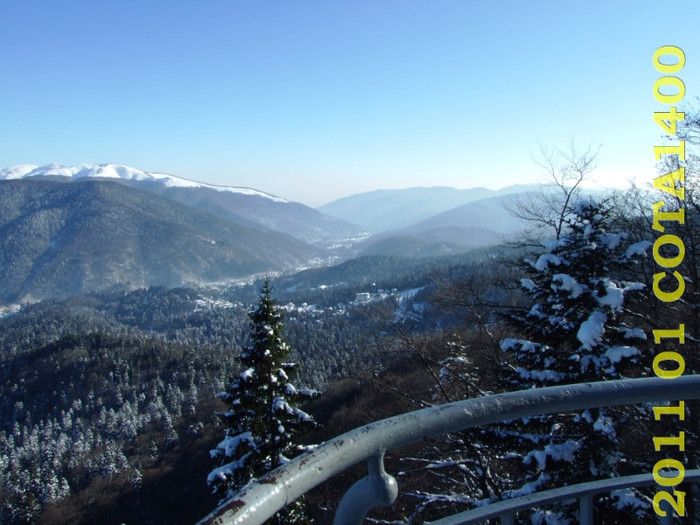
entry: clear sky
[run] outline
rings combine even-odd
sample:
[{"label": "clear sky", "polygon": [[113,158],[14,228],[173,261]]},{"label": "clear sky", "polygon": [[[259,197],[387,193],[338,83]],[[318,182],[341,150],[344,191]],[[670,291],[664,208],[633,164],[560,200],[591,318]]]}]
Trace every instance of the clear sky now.
[{"label": "clear sky", "polygon": [[649,181],[654,173],[653,145],[660,142],[661,129],[653,122],[652,113],[666,108],[653,98],[652,85],[660,75],[651,64],[654,51],[662,45],[674,44],[686,51],[687,63],[679,75],[687,85],[686,101],[700,95],[700,33],[692,26],[700,17],[699,1],[467,1],[434,0],[312,1],[131,1],[0,0],[0,168],[23,164],[118,163],[210,183],[248,186],[315,206],[349,194],[373,189],[417,186],[498,187],[541,180],[541,173],[531,158],[540,146],[567,148],[572,139],[582,147],[602,145],[595,179],[600,183],[623,185],[633,175]]}]

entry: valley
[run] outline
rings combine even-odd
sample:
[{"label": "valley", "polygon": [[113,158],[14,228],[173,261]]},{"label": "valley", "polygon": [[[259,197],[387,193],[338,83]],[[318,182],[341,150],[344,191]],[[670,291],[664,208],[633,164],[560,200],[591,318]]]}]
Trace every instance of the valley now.
[{"label": "valley", "polygon": [[[356,195],[317,209],[247,188],[206,185],[164,174],[151,174],[128,166],[110,165],[48,166],[38,167],[26,165],[0,170],[0,305],[27,304],[47,298],[63,298],[78,294],[154,286],[172,287],[247,280],[256,275],[294,272],[306,268],[331,265],[363,255],[381,255],[414,258],[459,254],[475,248],[501,243],[525,226],[514,219],[495,223],[492,217],[504,217],[509,200],[531,187],[515,187],[496,192],[484,189],[418,188]],[[322,210],[337,212],[338,216],[323,214]],[[353,224],[352,219],[366,221],[361,225]]]},{"label": "valley", "polygon": [[[238,358],[248,342],[248,312],[263,279],[271,279],[276,299],[285,317],[286,335],[293,349],[292,359],[300,363],[298,384],[323,389],[351,377],[365,382],[402,356],[396,332],[429,333],[458,323],[430,304],[441,279],[455,279],[471,274],[489,255],[464,244],[453,245],[454,250],[422,254],[416,249],[378,249],[370,233],[348,221],[253,190],[214,188],[118,165],[0,169],[0,395],[0,455],[3,472],[1,522],[54,523],[77,520],[83,523],[109,523],[115,508],[122,508],[119,521],[154,522],[153,511],[178,523],[184,510],[171,502],[165,512],[162,492],[182,484],[202,501],[185,512],[188,522],[203,516],[214,505],[204,481],[211,463],[203,457],[217,435],[215,395],[239,369]],[[179,477],[183,467],[200,473],[200,479]],[[333,404],[351,400],[343,394]]]},{"label": "valley", "polygon": [[[325,392],[303,406],[322,424],[303,441],[317,443],[368,422],[402,412],[489,393],[524,388],[583,371],[570,360],[540,359],[524,336],[556,337],[573,352],[584,352],[560,315],[562,308],[590,324],[582,305],[608,307],[605,319],[654,325],[646,298],[644,250],[650,245],[643,218],[606,203],[629,198],[618,193],[601,204],[590,198],[565,209],[568,228],[560,241],[541,241],[549,222],[538,231],[507,213],[517,200],[558,202],[549,188],[517,187],[495,193],[484,189],[417,188],[351,196],[336,204],[337,217],[249,189],[223,190],[115,165],[0,170],[0,469],[0,523],[193,523],[217,505],[206,480],[214,465],[209,453],[221,440],[224,429],[217,414],[227,409],[217,395],[251,370],[241,370],[242,357],[251,346],[251,309],[268,281],[280,315],[291,361],[298,364],[294,385]],[[483,428],[411,448],[405,460],[391,455],[386,460],[405,488],[395,508],[374,512],[380,523],[413,514],[415,524],[459,510],[473,503],[441,497],[466,482],[475,496],[486,500],[538,475],[519,459],[537,445],[532,428],[525,426]],[[609,337],[638,337],[640,351],[624,345],[625,362],[594,370],[594,374],[644,374],[650,365],[642,330],[621,325]],[[356,471],[352,471],[308,496],[307,513],[320,523],[329,523],[337,500]],[[583,302],[572,295],[601,288],[606,292],[628,295],[631,314],[613,311],[608,296]],[[590,285],[572,286],[589,278],[581,268],[598,268],[585,250],[599,250],[591,256],[610,259],[611,276],[593,277]],[[622,435],[637,463],[650,461],[634,434]],[[591,235],[595,223],[603,241],[566,243],[569,235]],[[578,276],[551,273],[547,265],[567,265],[569,260],[585,261],[569,269]],[[634,413],[619,413],[614,417],[633,421],[634,432],[647,432]],[[598,439],[581,425],[586,418],[569,422],[586,439]],[[542,322],[538,308],[551,308],[552,329]],[[625,515],[622,507],[608,500],[606,513]],[[608,235],[621,226],[630,233]],[[687,359],[688,369],[697,368],[697,360]],[[347,219],[362,218],[360,226]]]},{"label": "valley", "polygon": [[[6,314],[0,321],[0,383],[2,424],[0,428],[0,455],[3,459],[3,521],[57,523],[78,518],[81,523],[107,523],[118,506],[118,520],[194,522],[216,504],[207,493],[205,477],[212,464],[205,456],[220,432],[213,413],[218,409],[213,395],[225,387],[227,380],[239,372],[238,357],[248,342],[248,311],[261,282],[248,284],[208,286],[201,289],[156,287],[43,301]],[[323,389],[344,378],[369,378],[400,357],[400,348],[393,348],[392,326],[427,332],[447,318],[431,310],[426,303],[435,286],[429,275],[434,269],[457,274],[465,271],[467,260],[416,262],[398,260],[368,256],[359,261],[274,278],[272,282],[285,318],[285,334],[293,349],[291,359],[301,364],[296,384]],[[184,490],[197,494],[198,504],[183,508],[162,502],[163,495]],[[177,475],[185,469],[191,471],[185,480]],[[200,458],[192,465],[190,455]]]}]

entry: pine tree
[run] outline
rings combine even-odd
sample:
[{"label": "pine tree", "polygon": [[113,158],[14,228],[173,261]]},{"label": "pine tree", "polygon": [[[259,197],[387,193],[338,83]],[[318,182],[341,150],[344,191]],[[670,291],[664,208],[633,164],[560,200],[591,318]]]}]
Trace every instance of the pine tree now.
[{"label": "pine tree", "polygon": [[[228,390],[217,395],[229,406],[229,410],[218,414],[227,427],[225,437],[210,454],[221,464],[209,474],[208,481],[215,493],[225,498],[232,495],[246,484],[285,463],[291,457],[305,449],[297,443],[297,438],[316,426],[313,418],[293,404],[317,395],[316,391],[305,389],[298,390],[288,381],[297,365],[285,361],[291,350],[283,336],[283,317],[272,296],[270,283],[266,280],[260,292],[258,303],[249,311],[251,344],[241,355],[242,372],[234,377]],[[284,516],[284,522],[295,522],[300,518],[293,508]]]},{"label": "pine tree", "polygon": [[[610,210],[603,204],[588,200],[575,203],[566,229],[558,239],[549,243],[536,261],[526,260],[527,277],[521,280],[522,287],[531,300],[531,308],[507,314],[507,320],[523,338],[504,338],[500,347],[508,353],[510,365],[506,377],[510,389],[517,390],[545,386],[622,378],[626,371],[635,370],[637,374],[648,364],[642,349],[646,336],[641,329],[629,325],[628,305],[645,287],[639,282],[625,280],[622,276],[634,274],[630,270],[649,244],[645,242],[629,245],[625,232],[610,232]],[[521,449],[527,474],[513,495],[600,478],[630,473],[621,470],[633,467],[634,460],[626,457],[619,434],[620,424],[634,425],[635,409],[596,409],[574,414],[559,414],[511,422],[502,436]],[[617,512],[613,502],[608,501],[608,513]]]},{"label": "pine tree", "polygon": [[527,278],[521,279],[521,284],[533,305],[529,310],[507,314],[507,320],[525,339],[504,339],[501,344],[503,350],[510,352],[514,366],[510,380],[515,387],[524,388],[619,378],[621,369],[639,360],[640,350],[633,345],[647,339],[643,331],[628,325],[625,302],[645,287],[642,283],[626,281],[621,278],[644,252],[650,243],[644,242],[628,246],[626,233],[608,232],[610,209],[592,200],[575,202],[567,231],[556,241],[546,243],[546,250],[536,261],[526,260]]}]

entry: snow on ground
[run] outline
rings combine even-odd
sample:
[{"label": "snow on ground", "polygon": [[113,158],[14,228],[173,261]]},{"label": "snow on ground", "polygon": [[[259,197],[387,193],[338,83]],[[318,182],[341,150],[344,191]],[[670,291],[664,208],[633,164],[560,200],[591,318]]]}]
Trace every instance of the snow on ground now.
[{"label": "snow on ground", "polygon": [[[228,301],[209,298],[207,297],[200,297],[194,301],[195,305],[194,311],[196,312],[204,310],[219,309],[228,309],[233,308],[237,305]],[[243,306],[241,302],[237,306]]]},{"label": "snow on ground", "polygon": [[18,305],[11,305],[7,306],[0,306],[0,319],[4,318],[17,313],[22,309],[22,306]]},{"label": "snow on ground", "polygon": [[396,293],[397,307],[394,316],[394,322],[397,323],[411,320],[420,321],[421,315],[427,307],[427,304],[414,302],[413,301],[415,297],[424,287],[420,287]]},{"label": "snow on ground", "polygon": [[420,288],[415,288],[403,291],[399,293],[398,292],[397,298],[398,296],[399,301],[406,301],[406,300],[414,298],[417,293],[421,291],[425,287],[418,287]]}]

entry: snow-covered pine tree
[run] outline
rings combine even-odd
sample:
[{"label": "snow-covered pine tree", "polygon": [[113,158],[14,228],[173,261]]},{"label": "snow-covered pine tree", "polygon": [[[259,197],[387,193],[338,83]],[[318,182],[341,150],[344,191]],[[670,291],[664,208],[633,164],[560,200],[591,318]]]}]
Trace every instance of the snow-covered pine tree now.
[{"label": "snow-covered pine tree", "polygon": [[[546,248],[536,261],[526,260],[527,277],[521,280],[522,289],[532,298],[531,308],[508,314],[507,319],[521,337],[504,339],[500,347],[508,354],[510,367],[506,375],[511,390],[620,378],[625,370],[647,366],[641,348],[646,338],[643,330],[629,325],[628,304],[645,286],[641,283],[621,277],[634,274],[630,270],[649,245],[646,241],[630,245],[624,232],[610,232],[610,208],[591,199],[574,203],[568,226],[559,239],[546,244]],[[502,436],[506,439],[515,438],[518,447],[524,447],[523,458],[528,472],[520,487],[512,495],[600,478],[632,473],[634,459],[625,457],[619,437],[620,423],[632,424],[633,412],[598,409],[575,414],[559,414],[510,423]],[[607,512],[616,512],[614,500]],[[642,499],[627,500],[644,506]]]},{"label": "snow-covered pine tree", "polygon": [[527,278],[521,279],[521,285],[532,300],[531,309],[507,314],[507,320],[524,338],[503,340],[500,347],[511,354],[513,366],[511,380],[514,387],[525,388],[619,378],[622,368],[637,361],[641,352],[635,345],[647,339],[642,329],[629,326],[625,302],[631,295],[644,289],[643,283],[621,279],[638,259],[650,244],[646,241],[629,246],[625,232],[608,232],[610,210],[593,200],[575,202],[568,228],[558,240],[545,243],[546,249],[535,262],[526,259]]},{"label": "snow-covered pine tree", "polygon": [[[227,411],[218,414],[226,426],[225,437],[210,454],[221,464],[210,472],[207,480],[215,493],[225,498],[232,495],[247,483],[283,464],[290,458],[303,451],[304,447],[298,444],[297,439],[315,426],[314,418],[294,405],[301,400],[317,396],[317,391],[306,389],[297,389],[288,381],[297,365],[285,361],[291,350],[283,336],[282,314],[271,294],[270,282],[266,280],[260,291],[258,303],[249,311],[251,338],[251,345],[241,353],[242,372],[234,377],[228,390],[217,395],[231,408]],[[302,519],[298,508],[287,509],[283,519],[285,523],[294,523]]]}]

